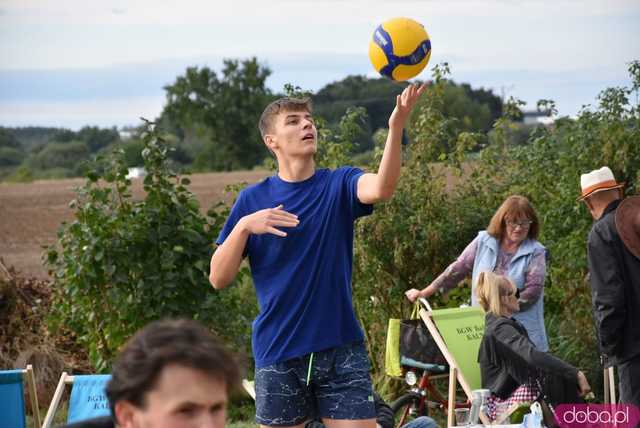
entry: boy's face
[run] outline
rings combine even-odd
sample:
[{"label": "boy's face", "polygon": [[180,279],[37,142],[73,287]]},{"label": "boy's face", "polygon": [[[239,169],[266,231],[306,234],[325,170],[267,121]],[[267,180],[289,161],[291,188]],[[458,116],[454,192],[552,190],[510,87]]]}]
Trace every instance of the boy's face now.
[{"label": "boy's face", "polygon": [[283,111],[276,116],[272,127],[272,132],[265,136],[265,142],[270,149],[275,153],[286,158],[312,156],[316,153],[317,147],[317,130],[311,114],[307,111]]},{"label": "boy's face", "polygon": [[226,385],[218,379],[213,377],[202,371],[173,364],[163,368],[153,388],[145,396],[145,404],[143,408],[137,407],[128,402],[116,402],[115,412],[121,428],[224,428],[225,424],[227,397]]}]

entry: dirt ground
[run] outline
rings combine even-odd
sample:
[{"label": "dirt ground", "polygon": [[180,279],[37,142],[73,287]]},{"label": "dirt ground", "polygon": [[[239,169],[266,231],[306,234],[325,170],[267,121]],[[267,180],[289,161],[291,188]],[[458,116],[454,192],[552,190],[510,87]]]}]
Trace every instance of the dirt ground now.
[{"label": "dirt ground", "polygon": [[[84,179],[66,179],[64,180],[51,180],[14,184],[0,183],[0,256],[8,266],[13,266],[23,277],[48,278],[46,270],[42,263],[43,246],[55,243],[57,231],[62,221],[73,221],[73,213],[68,203],[76,197],[74,189],[84,184]],[[204,211],[214,203],[226,197],[224,190],[227,185],[241,182],[254,183],[269,175],[269,171],[239,171],[227,173],[208,173],[190,175],[191,183],[188,187],[196,195]],[[133,185],[134,198],[143,196],[141,179],[135,179]]]}]

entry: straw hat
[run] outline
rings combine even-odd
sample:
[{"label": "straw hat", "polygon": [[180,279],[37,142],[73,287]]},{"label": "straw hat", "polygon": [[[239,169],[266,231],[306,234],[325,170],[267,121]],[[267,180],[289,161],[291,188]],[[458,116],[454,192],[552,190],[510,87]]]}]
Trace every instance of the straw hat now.
[{"label": "straw hat", "polygon": [[610,168],[606,166],[599,169],[594,170],[586,174],[581,174],[581,196],[577,200],[583,200],[587,197],[595,193],[607,190],[615,189],[624,187],[624,183],[618,183],[615,178]]},{"label": "straw hat", "polygon": [[640,196],[633,196],[627,198],[620,203],[616,210],[615,219],[616,227],[621,238],[627,249],[636,257],[640,259]]}]

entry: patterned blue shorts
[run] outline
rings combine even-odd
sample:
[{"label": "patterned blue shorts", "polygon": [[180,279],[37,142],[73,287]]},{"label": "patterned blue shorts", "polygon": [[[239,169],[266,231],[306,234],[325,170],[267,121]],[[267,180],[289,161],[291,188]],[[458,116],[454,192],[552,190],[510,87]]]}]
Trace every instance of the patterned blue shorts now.
[{"label": "patterned blue shorts", "polygon": [[375,412],[371,380],[369,375],[370,364],[364,343],[358,342],[314,353],[313,358],[309,386],[307,382],[310,355],[293,359],[262,368],[256,369],[255,379],[256,401],[256,423],[268,426],[290,426],[299,424],[316,417],[335,419],[359,420],[375,418]]}]

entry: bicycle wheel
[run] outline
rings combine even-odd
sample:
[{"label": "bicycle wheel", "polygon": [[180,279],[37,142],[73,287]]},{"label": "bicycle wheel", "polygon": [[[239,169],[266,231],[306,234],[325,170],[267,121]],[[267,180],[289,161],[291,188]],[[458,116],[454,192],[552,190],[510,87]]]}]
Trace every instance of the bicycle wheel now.
[{"label": "bicycle wheel", "polygon": [[417,393],[410,392],[401,396],[393,402],[390,406],[394,414],[396,423],[396,427],[400,427],[414,419],[421,416],[428,416],[428,407],[425,398]]}]

